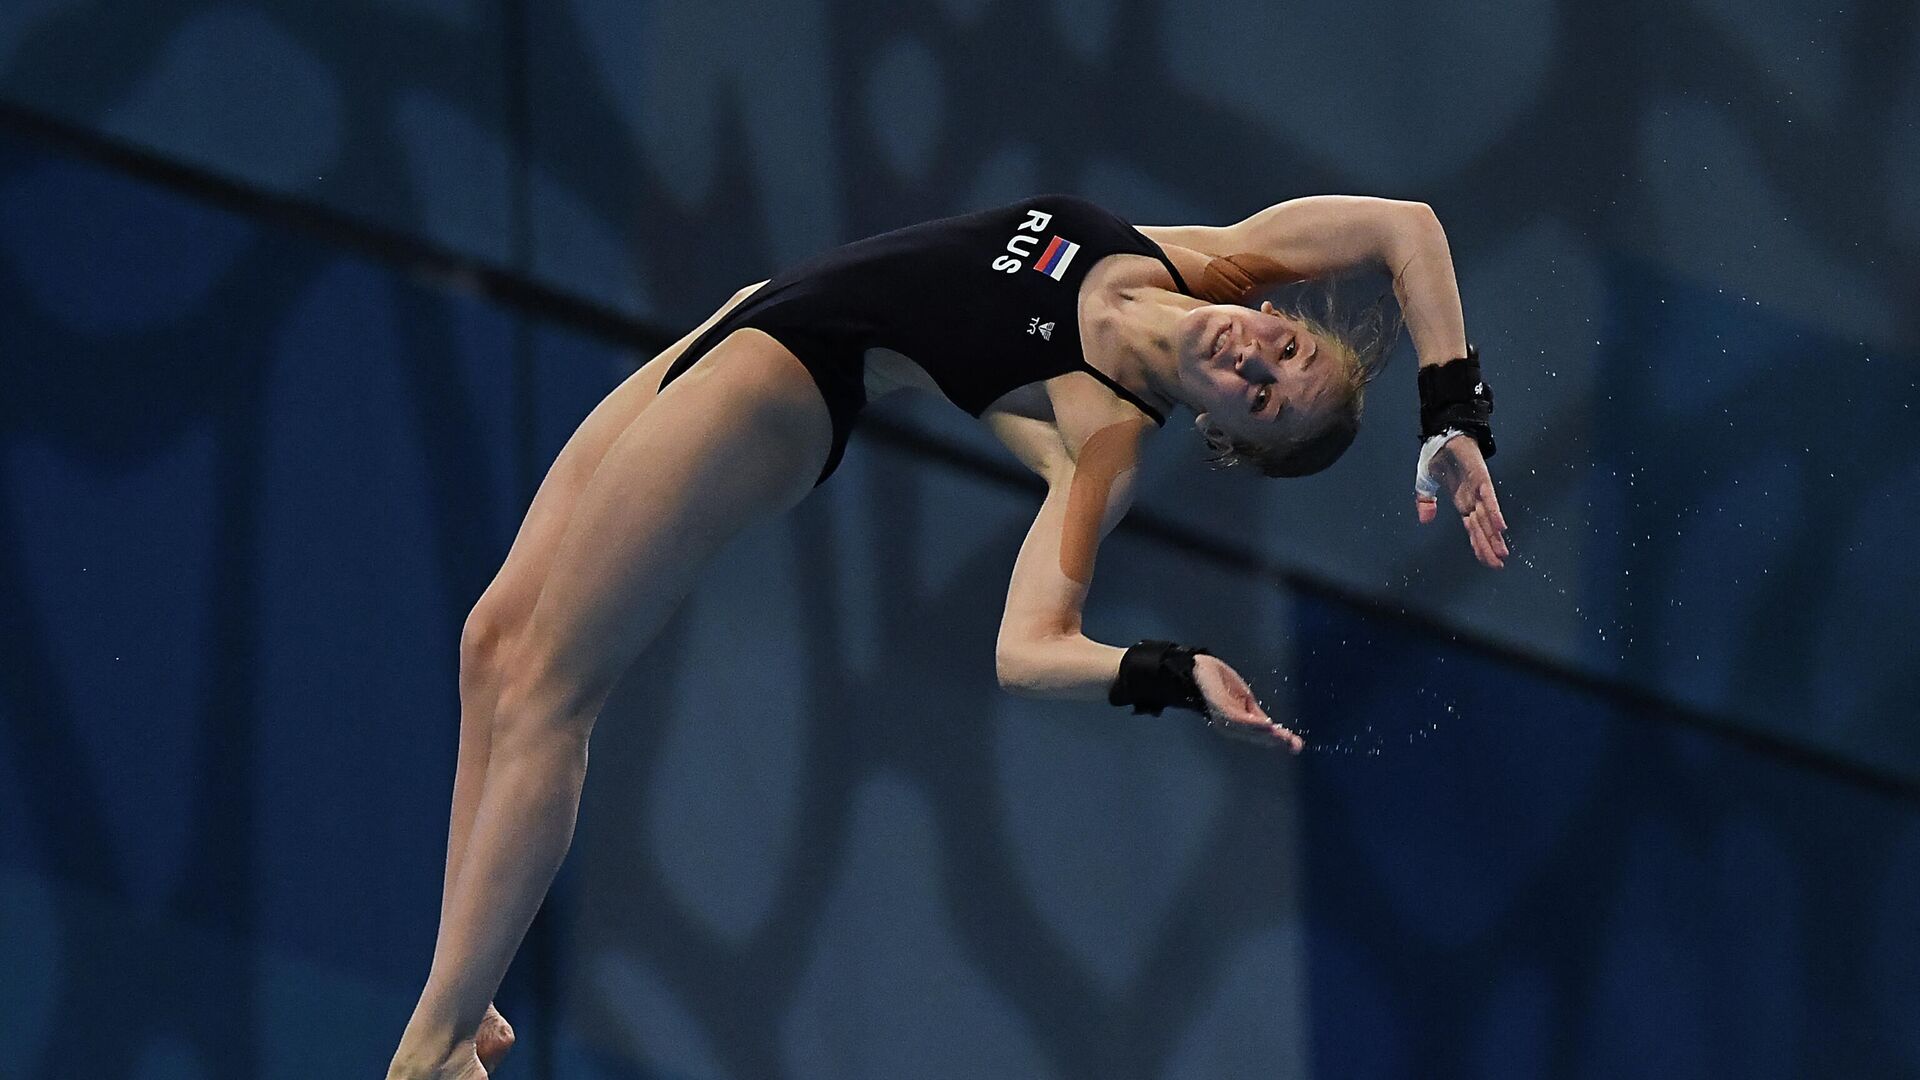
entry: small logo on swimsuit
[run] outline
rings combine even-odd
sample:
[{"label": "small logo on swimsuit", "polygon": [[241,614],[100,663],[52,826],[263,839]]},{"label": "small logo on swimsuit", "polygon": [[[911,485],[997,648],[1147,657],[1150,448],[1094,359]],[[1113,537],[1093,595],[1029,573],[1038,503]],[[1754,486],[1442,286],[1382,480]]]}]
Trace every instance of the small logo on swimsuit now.
[{"label": "small logo on swimsuit", "polygon": [[1029,320],[1028,335],[1039,335],[1045,340],[1050,341],[1055,325],[1053,321],[1042,322],[1038,316]]},{"label": "small logo on swimsuit", "polygon": [[1484,382],[1477,382],[1472,393],[1476,396],[1484,394]]}]

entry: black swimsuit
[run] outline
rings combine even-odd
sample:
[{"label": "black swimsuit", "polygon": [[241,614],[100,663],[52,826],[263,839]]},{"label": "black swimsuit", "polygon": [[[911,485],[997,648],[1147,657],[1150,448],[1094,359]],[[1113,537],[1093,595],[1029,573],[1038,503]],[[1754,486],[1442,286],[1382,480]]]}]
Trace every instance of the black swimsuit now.
[{"label": "black swimsuit", "polygon": [[1162,425],[1166,418],[1135,394],[1086,362],[1078,327],[1078,295],[1086,272],[1104,256],[1120,252],[1159,258],[1183,293],[1187,284],[1159,246],[1119,218],[1083,198],[1057,195],[1032,198],[1010,206],[919,224],[848,244],[802,262],[773,277],[695,340],[663,375],[663,388],[735,330],[753,327],[775,338],[801,361],[819,386],[832,420],[833,445],[815,486],[837,468],[856,417],[865,405],[864,354],[870,348],[886,348],[904,354],[927,372],[947,398],[977,418],[1007,391],[1073,371],[1086,371]]}]

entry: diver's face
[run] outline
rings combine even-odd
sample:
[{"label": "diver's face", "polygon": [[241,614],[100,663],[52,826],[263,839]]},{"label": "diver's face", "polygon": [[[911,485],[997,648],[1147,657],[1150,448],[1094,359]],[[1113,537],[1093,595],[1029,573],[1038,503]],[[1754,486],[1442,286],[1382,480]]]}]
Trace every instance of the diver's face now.
[{"label": "diver's face", "polygon": [[1184,314],[1176,334],[1180,356],[1179,377],[1197,414],[1196,423],[1205,434],[1215,429],[1238,441],[1263,445],[1304,438],[1316,431],[1332,403],[1338,364],[1307,325],[1263,303],[1258,311],[1235,305],[1207,305]]}]

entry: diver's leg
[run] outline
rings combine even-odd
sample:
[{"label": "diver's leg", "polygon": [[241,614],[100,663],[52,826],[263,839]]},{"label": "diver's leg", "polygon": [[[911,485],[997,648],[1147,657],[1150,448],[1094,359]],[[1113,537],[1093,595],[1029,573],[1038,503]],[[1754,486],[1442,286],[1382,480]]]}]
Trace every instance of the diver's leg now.
[{"label": "diver's leg", "polygon": [[[528,621],[543,579],[573,507],[613,441],[654,398],[660,376],[678,354],[678,346],[638,369],[601,401],[570,437],[539,486],[503,565],[465,619],[459,643],[460,724],[441,909],[443,922],[460,873],[467,837],[483,791],[504,653],[510,640]],[[511,1048],[514,1036],[504,1017],[490,1007],[475,1036],[480,1059],[491,1070]]]},{"label": "diver's leg", "polygon": [[472,1045],[460,1042],[478,1023],[570,842],[593,720],[613,684],[671,614],[709,555],[743,527],[789,508],[810,491],[832,445],[832,420],[813,379],[787,349],[756,330],[731,334],[621,431],[575,500],[524,631],[507,636],[500,653],[486,773],[438,940],[431,974],[390,1076],[458,1076]]},{"label": "diver's leg", "polygon": [[[565,444],[537,490],[503,565],[465,620],[460,641],[459,686],[461,715],[441,911],[443,921],[459,874],[471,822],[483,791],[504,643],[529,620],[543,578],[572,508],[613,441],[654,398],[661,378],[682,353],[742,298],[743,292],[674,344],[627,377],[593,409]],[[490,1006],[475,1036],[479,1059],[489,1070],[504,1057],[515,1039],[510,1024]]]}]

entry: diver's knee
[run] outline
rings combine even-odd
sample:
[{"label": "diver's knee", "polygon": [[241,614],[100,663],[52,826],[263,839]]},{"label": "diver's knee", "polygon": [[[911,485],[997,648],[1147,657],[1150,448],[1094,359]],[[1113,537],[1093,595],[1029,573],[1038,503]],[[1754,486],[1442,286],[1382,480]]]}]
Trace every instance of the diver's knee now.
[{"label": "diver's knee", "polygon": [[511,638],[524,622],[524,616],[501,597],[501,591],[496,587],[488,590],[472,608],[463,624],[459,648],[459,676],[463,697],[482,690],[497,692]]},{"label": "diver's knee", "polygon": [[606,691],[546,649],[518,646],[506,650],[499,660],[498,702],[494,715],[494,739],[509,749],[536,747],[546,749],[576,746],[583,751]]}]

